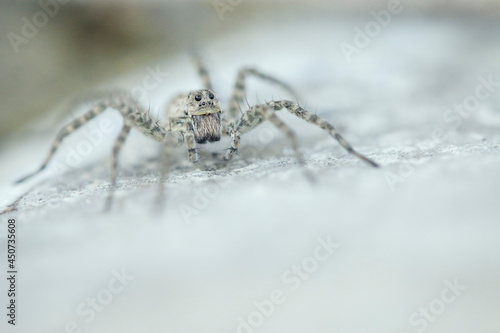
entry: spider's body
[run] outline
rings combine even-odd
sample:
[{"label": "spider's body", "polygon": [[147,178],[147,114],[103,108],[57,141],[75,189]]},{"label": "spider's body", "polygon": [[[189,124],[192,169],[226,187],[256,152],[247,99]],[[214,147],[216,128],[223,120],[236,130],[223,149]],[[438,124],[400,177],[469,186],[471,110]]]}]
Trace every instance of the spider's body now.
[{"label": "spider's body", "polygon": [[196,58],[196,63],[205,88],[176,96],[166,108],[166,120],[161,123],[155,119],[130,96],[126,94],[113,95],[97,102],[93,108],[61,129],[56,138],[49,153],[41,167],[36,171],[19,180],[18,183],[26,180],[44,169],[60,145],[63,139],[90,120],[109,108],[119,111],[124,119],[122,129],[114,144],[111,177],[112,184],[107,206],[110,206],[118,172],[118,155],[132,127],[136,128],[146,136],[163,144],[163,161],[161,170],[160,187],[162,194],[164,180],[169,164],[170,151],[180,143],[186,143],[188,155],[188,159],[192,162],[198,162],[198,155],[196,145],[219,141],[222,135],[227,135],[231,137],[231,145],[224,155],[214,154],[216,156],[227,161],[232,159],[239,147],[241,136],[255,128],[264,121],[268,120],[286,135],[291,142],[297,159],[300,164],[304,164],[295,135],[291,130],[281,119],[277,117],[275,111],[285,109],[302,119],[325,130],[349,152],[372,166],[377,167],[376,163],[354,150],[350,144],[327,121],[304,109],[297,103],[286,100],[273,101],[263,104],[252,106],[244,114],[239,115],[239,106],[245,95],[245,80],[247,75],[252,75],[264,80],[274,83],[293,93],[292,89],[286,84],[269,76],[252,69],[246,68],[239,72],[231,100],[228,114],[224,115],[219,101],[213,90],[207,71],[200,59]]}]

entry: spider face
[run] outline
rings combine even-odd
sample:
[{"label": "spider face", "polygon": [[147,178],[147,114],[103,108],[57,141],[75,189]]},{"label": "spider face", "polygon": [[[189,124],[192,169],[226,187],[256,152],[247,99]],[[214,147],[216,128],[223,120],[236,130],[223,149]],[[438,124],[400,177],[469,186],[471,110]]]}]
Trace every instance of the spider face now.
[{"label": "spider face", "polygon": [[207,89],[202,89],[200,90],[193,91],[188,95],[187,104],[187,111],[188,115],[191,119],[195,137],[197,143],[202,144],[208,142],[220,141],[222,128],[221,121],[221,109],[218,99],[212,91]]}]

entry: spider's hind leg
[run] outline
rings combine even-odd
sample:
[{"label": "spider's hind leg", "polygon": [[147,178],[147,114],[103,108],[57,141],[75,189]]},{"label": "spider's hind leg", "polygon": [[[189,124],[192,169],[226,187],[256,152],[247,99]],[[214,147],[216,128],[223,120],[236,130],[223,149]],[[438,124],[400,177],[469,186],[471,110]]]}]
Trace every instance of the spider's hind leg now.
[{"label": "spider's hind leg", "polygon": [[184,137],[185,137],[188,150],[188,160],[193,163],[197,163],[199,160],[199,156],[198,151],[196,147],[195,137],[193,132],[191,131],[187,131],[184,133]]},{"label": "spider's hind leg", "polygon": [[293,96],[298,97],[298,95],[291,86],[284,82],[280,80],[259,71],[253,68],[242,68],[237,75],[236,81],[233,92],[230,102],[229,107],[229,113],[230,117],[235,118],[239,117],[240,104],[243,100],[245,95],[246,85],[246,78],[250,75],[258,78],[265,81],[275,84],[279,86],[288,92]]}]

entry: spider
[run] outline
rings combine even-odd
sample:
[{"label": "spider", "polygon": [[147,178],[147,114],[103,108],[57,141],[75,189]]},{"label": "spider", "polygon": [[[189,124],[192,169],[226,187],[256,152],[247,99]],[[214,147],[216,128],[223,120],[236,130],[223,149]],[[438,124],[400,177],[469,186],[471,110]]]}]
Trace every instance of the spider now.
[{"label": "spider", "polygon": [[164,184],[169,165],[169,157],[172,149],[186,142],[188,160],[194,163],[199,160],[197,145],[219,141],[222,135],[231,137],[231,144],[225,154],[213,153],[214,157],[227,161],[231,160],[239,148],[241,136],[247,133],[266,120],[270,122],[286,135],[290,141],[297,161],[304,167],[305,163],[299,148],[296,137],[290,128],[276,115],[275,111],[285,109],[296,116],[328,132],[345,150],[374,167],[378,167],[377,163],[356,151],[336,130],[330,123],[313,113],[302,108],[298,103],[288,100],[276,100],[253,106],[240,115],[240,106],[245,96],[247,76],[252,76],[276,84],[294,95],[293,89],[285,83],[253,68],[242,68],[238,73],[227,115],[225,115],[215,93],[206,67],[199,56],[194,55],[194,60],[198,73],[205,87],[173,98],[166,108],[166,120],[161,122],[150,115],[129,93],[119,93],[99,99],[94,106],[80,117],[70,122],[59,131],[46,158],[37,170],[15,182],[23,182],[44,170],[64,139],[90,120],[98,116],[109,108],[119,111],[124,120],[121,130],[114,144],[112,152],[111,183],[110,190],[105,208],[110,209],[118,173],[118,159],[120,151],[128,135],[133,127],[148,137],[163,144],[162,161],[160,172],[160,198],[164,190]]}]

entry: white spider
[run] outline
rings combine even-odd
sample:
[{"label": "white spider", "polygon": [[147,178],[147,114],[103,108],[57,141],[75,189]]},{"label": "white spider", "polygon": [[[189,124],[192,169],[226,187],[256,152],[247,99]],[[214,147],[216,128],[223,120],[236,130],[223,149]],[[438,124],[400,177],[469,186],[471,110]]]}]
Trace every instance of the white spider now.
[{"label": "white spider", "polygon": [[166,121],[161,123],[155,119],[145,110],[129,95],[122,93],[116,94],[98,101],[93,108],[77,119],[73,120],[59,131],[48,155],[38,170],[20,179],[15,183],[20,183],[37,174],[45,168],[64,139],[80,127],[109,108],[118,110],[124,118],[123,126],[114,144],[111,177],[111,188],[106,207],[110,208],[118,174],[118,155],[132,127],[134,127],[148,137],[152,139],[163,143],[163,158],[160,181],[160,199],[163,192],[163,186],[168,169],[169,151],[181,143],[186,143],[188,153],[188,157],[191,162],[197,162],[199,157],[197,151],[196,144],[219,141],[222,135],[227,135],[231,137],[231,145],[225,155],[213,154],[217,157],[227,161],[231,160],[240,145],[240,137],[255,128],[264,121],[268,120],[288,137],[292,144],[296,157],[300,164],[304,165],[304,161],[295,136],[291,130],[281,119],[277,117],[275,111],[285,109],[300,118],[326,131],[350,153],[374,167],[379,167],[375,162],[354,150],[350,144],[325,120],[301,107],[298,103],[288,100],[277,100],[253,106],[241,115],[239,113],[239,106],[245,95],[245,80],[248,75],[253,75],[259,78],[276,84],[293,93],[292,89],[283,82],[250,68],[245,68],[239,71],[230,104],[229,113],[225,115],[213,90],[208,73],[200,58],[196,57],[195,62],[205,88],[192,91],[187,94],[180,95],[173,99],[166,109]]}]

